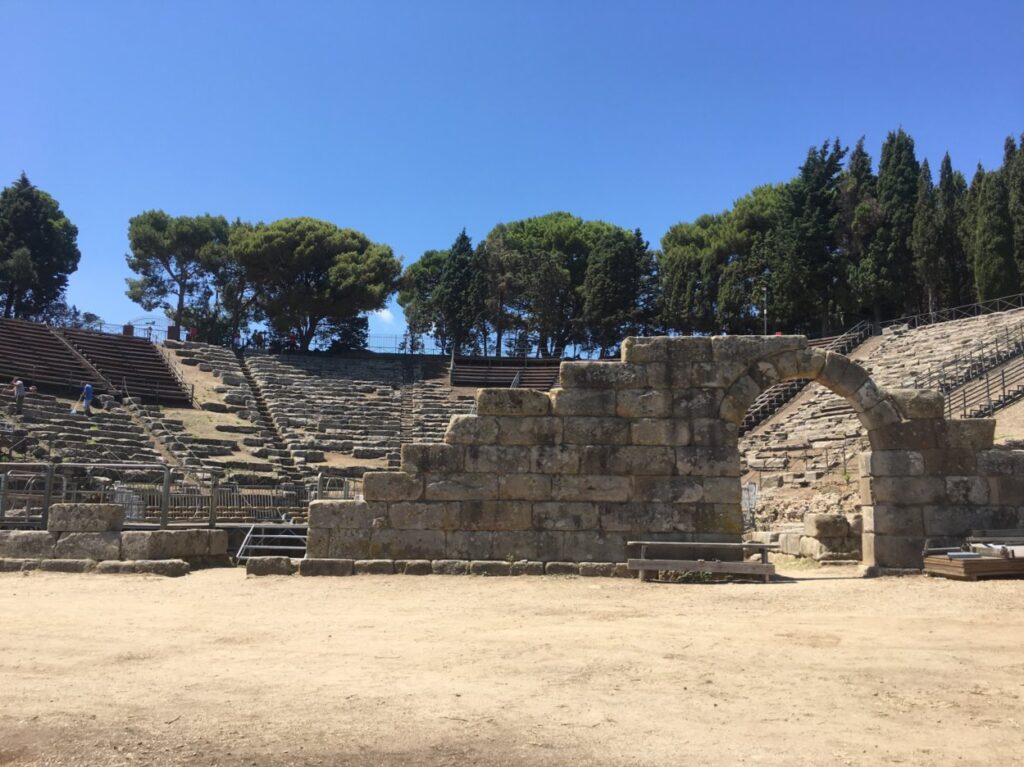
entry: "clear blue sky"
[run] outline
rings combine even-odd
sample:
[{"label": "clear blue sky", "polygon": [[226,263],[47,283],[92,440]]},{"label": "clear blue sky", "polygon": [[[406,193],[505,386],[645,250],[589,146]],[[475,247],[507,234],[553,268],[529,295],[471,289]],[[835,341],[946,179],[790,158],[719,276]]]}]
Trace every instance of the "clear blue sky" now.
[{"label": "clear blue sky", "polygon": [[[999,165],[1005,135],[1024,132],[1024,2],[942,2],[519,2],[133,2],[0,0],[0,47],[4,59],[0,123],[0,184],[10,184],[23,169],[34,183],[54,195],[80,231],[81,267],[71,280],[68,300],[113,322],[144,314],[124,296],[127,220],[145,209],[160,208],[176,215],[208,212],[256,221],[306,214],[358,229],[389,245],[409,264],[427,249],[447,247],[463,226],[476,242],[498,222],[559,210],[641,229],[655,245],[671,224],[722,209],[758,184],[791,178],[810,146],[836,134],[849,146],[863,134],[875,160],[886,131],[903,126],[936,170],[944,150],[969,177],[976,163]],[[394,319],[374,318],[370,332],[389,335],[403,329],[399,308]]]}]

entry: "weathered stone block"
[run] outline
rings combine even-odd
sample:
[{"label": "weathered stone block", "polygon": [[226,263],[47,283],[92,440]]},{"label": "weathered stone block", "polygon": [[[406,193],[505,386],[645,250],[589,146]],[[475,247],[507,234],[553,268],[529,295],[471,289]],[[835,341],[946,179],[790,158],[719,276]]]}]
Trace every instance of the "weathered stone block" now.
[{"label": "weathered stone block", "polygon": [[124,508],[119,504],[57,503],[50,506],[47,522],[47,530],[53,532],[104,532],[121,530],[124,518]]},{"label": "weathered stone block", "polygon": [[763,389],[748,375],[741,375],[729,389],[720,409],[719,413],[720,417],[738,424],[742,422],[747,410]]},{"label": "weathered stone block", "polygon": [[876,503],[875,505],[862,507],[864,529],[866,533],[889,535],[914,536],[924,536],[923,515],[921,506],[898,506]]},{"label": "weathered stone block", "polygon": [[638,363],[667,362],[669,358],[669,346],[671,339],[662,335],[661,337],[628,337],[624,339],[621,348],[621,361],[627,363]]},{"label": "weathered stone block", "polygon": [[121,534],[117,532],[99,532],[97,533],[62,533],[54,548],[54,557],[62,559],[80,559],[103,560],[119,559],[121,555]]},{"label": "weathered stone block", "polygon": [[459,526],[460,510],[458,502],[396,502],[388,505],[387,517],[389,525],[392,529],[407,530],[450,530],[455,529]]},{"label": "weathered stone block", "polygon": [[632,491],[630,477],[607,475],[554,475],[552,482],[552,499],[558,501],[625,501],[629,499]]},{"label": "weathered stone block", "polygon": [[943,418],[945,410],[945,398],[941,393],[933,390],[911,389],[887,389],[887,392],[896,408],[904,419],[936,418]]},{"label": "weathered stone block", "polygon": [[675,448],[676,462],[676,473],[685,476],[697,475],[706,476],[741,477],[740,457],[738,451],[731,447],[715,447],[689,446]]},{"label": "weathered stone block", "polygon": [[412,474],[435,473],[447,473],[461,471],[463,466],[463,449],[460,445],[427,443],[409,443],[401,446],[401,467],[403,471]]},{"label": "weathered stone block", "polygon": [[920,477],[872,477],[870,481],[871,498],[874,503],[894,503],[912,505],[940,504],[946,501],[946,485],[943,477],[925,476]]},{"label": "weathered stone block", "polygon": [[7,558],[0,557],[0,572],[17,572],[21,571],[26,563],[37,563],[39,560]]},{"label": "weathered stone block", "polygon": [[630,424],[629,420],[612,417],[567,417],[563,419],[562,440],[566,445],[626,444],[629,442],[629,432]]},{"label": "weathered stone block", "polygon": [[951,448],[969,448],[977,450],[990,449],[993,445],[996,422],[995,419],[972,419],[970,420],[952,420],[944,422],[946,426],[946,439],[945,446]]},{"label": "weathered stone block", "polygon": [[974,530],[985,525],[979,525],[983,516],[983,512],[977,508],[950,506],[945,505],[940,507],[930,506],[924,507],[922,511],[923,527],[923,535],[929,538],[944,536],[963,538],[970,534]]},{"label": "weathered stone block", "polygon": [[319,559],[328,557],[330,537],[330,528],[308,528],[307,537],[306,557],[310,559],[316,558]]},{"label": "weathered stone block", "polygon": [[497,474],[512,473],[526,473],[530,471],[533,457],[532,448],[527,446],[510,446],[487,445],[483,446],[467,446],[464,461],[465,471],[469,473],[493,473]]},{"label": "weathered stone block", "polygon": [[301,576],[349,576],[353,574],[355,562],[351,559],[310,559],[307,552],[307,558],[300,561],[298,567],[298,571]]},{"label": "weathered stone block", "polygon": [[476,559],[490,559],[492,555],[492,546],[495,534],[489,531],[473,531],[459,530],[446,533],[446,558],[471,560]]},{"label": "weathered stone block", "polygon": [[470,531],[480,530],[489,531],[529,530],[532,526],[532,504],[524,501],[462,501],[461,506],[459,529]]},{"label": "weathered stone block", "polygon": [[764,335],[728,335],[710,337],[715,362],[730,362],[737,361],[748,365],[758,359],[769,359],[783,352],[800,350],[807,348],[807,340],[805,336],[791,335],[772,336]]},{"label": "weathered stone block", "polygon": [[720,406],[724,395],[723,389],[711,388],[684,388],[673,391],[673,417],[689,420],[698,418],[715,419],[719,417]]},{"label": "weathered stone block", "polygon": [[975,475],[979,472],[977,458],[979,452],[970,448],[947,448],[943,449],[921,451],[924,461],[924,475],[957,475],[962,476]]},{"label": "weathered stone block", "polygon": [[825,364],[817,379],[819,383],[824,385],[840,396],[848,398],[852,398],[855,393],[869,378],[865,370],[859,365],[841,354],[834,352],[826,352]]},{"label": "weathered stone block", "polygon": [[433,573],[431,560],[421,559],[413,560],[396,560],[394,564],[396,573],[407,575],[429,575]]},{"label": "weathered stone block", "polygon": [[544,575],[544,563],[539,561],[523,560],[518,560],[511,563],[511,575],[518,576],[518,575],[533,576]]},{"label": "weathered stone block", "polygon": [[680,419],[670,418],[641,418],[632,421],[630,433],[630,440],[634,445],[677,446],[685,446],[690,444],[692,436],[689,423]]},{"label": "weathered stone block", "polygon": [[38,563],[37,569],[41,571],[73,573],[83,573],[90,572],[95,569],[97,562],[90,559],[41,559]]},{"label": "weathered stone block", "polygon": [[493,560],[476,560],[469,563],[469,573],[473,575],[492,576],[507,576],[511,575],[511,563],[507,561]]},{"label": "weathered stone block", "polygon": [[564,531],[593,530],[598,528],[599,524],[598,507],[594,503],[580,502],[549,502],[533,504],[533,513],[532,526],[539,530],[555,530]]},{"label": "weathered stone block", "polygon": [[337,528],[331,528],[326,555],[326,558],[335,559],[364,559],[369,557],[371,529],[360,530]]},{"label": "weathered stone block", "polygon": [[452,415],[443,440],[448,444],[463,445],[471,445],[494,444],[497,438],[498,423],[495,418],[466,414]]},{"label": "weathered stone block", "polygon": [[498,426],[498,435],[497,442],[501,445],[556,445],[562,441],[562,419],[553,417],[523,417],[506,416],[497,418]]},{"label": "weathered stone block", "polygon": [[394,573],[394,562],[390,559],[363,559],[357,560],[353,563],[354,573],[357,575],[390,575]]},{"label": "weathered stone block", "polygon": [[814,538],[837,538],[848,537],[851,533],[849,523],[844,514],[809,513],[804,516],[804,535]]},{"label": "weathered stone block", "polygon": [[125,560],[119,561],[109,560],[96,563],[94,571],[98,574],[146,574],[167,577],[181,577],[190,573],[191,567],[188,562],[180,559],[164,559],[160,560]]},{"label": "weathered stone block", "polygon": [[1024,474],[1024,451],[997,448],[986,450],[980,450],[976,452],[978,473],[984,476],[990,476]]},{"label": "weathered stone block", "polygon": [[386,507],[380,504],[370,504],[362,500],[316,500],[309,503],[308,511],[308,525],[310,529],[321,528],[367,529],[371,527],[374,519],[386,514]]},{"label": "weathered stone block", "polygon": [[671,447],[659,446],[592,446],[584,447],[580,471],[586,474],[611,474],[631,476],[636,475],[672,475],[675,464],[675,452]]},{"label": "weathered stone block", "polygon": [[736,425],[714,418],[710,419],[704,418],[695,418],[692,422],[692,434],[691,441],[693,445],[712,447],[734,447],[738,439],[738,429]]},{"label": "weathered stone block", "polygon": [[921,451],[899,450],[877,450],[863,452],[859,458],[861,476],[922,476],[925,470],[923,457]]},{"label": "weathered stone block", "polygon": [[215,557],[227,555],[229,540],[227,531],[222,529],[205,530],[207,539],[206,555]]},{"label": "weathered stone block", "polygon": [[574,562],[547,562],[545,565],[545,575],[580,575],[580,567],[578,563]]},{"label": "weathered stone block", "polygon": [[695,539],[706,539],[711,535],[716,541],[720,540],[724,542],[738,541],[743,529],[743,518],[740,504],[716,503],[712,504],[702,503],[696,506],[694,513],[694,521]]},{"label": "weathered stone block", "polygon": [[368,472],[363,475],[363,496],[368,501],[417,501],[423,496],[423,480],[421,476],[414,475],[399,471],[388,471],[386,472]]},{"label": "weathered stone block", "polygon": [[579,575],[583,577],[612,577],[615,575],[616,565],[614,562],[581,562],[579,565]]},{"label": "weathered stone block", "polygon": [[673,367],[673,386],[679,388],[689,386],[709,388],[728,389],[741,377],[747,374],[749,367],[749,363],[741,360],[733,361],[719,361],[690,364],[690,374],[688,383],[683,379],[684,371],[678,366]]},{"label": "weathered stone block", "polygon": [[883,399],[879,403],[874,406],[859,413],[858,417],[864,428],[870,431],[892,424],[899,423],[900,417],[894,406],[887,399]]},{"label": "weathered stone block", "polygon": [[564,389],[579,388],[618,389],[625,388],[643,388],[648,386],[648,366],[617,362],[585,361],[564,361],[560,367],[560,384]]},{"label": "weathered stone block", "polygon": [[586,389],[565,389],[557,388],[550,391],[552,413],[557,416],[586,416],[609,417],[615,415],[616,403],[616,390]]},{"label": "weathered stone block", "polygon": [[496,500],[498,496],[498,477],[493,474],[449,474],[447,475],[428,475],[426,479],[425,496],[427,500],[436,501],[461,500]]},{"label": "weathered stone block", "polygon": [[989,489],[989,502],[996,505],[1017,506],[1024,506],[1024,476],[995,476],[987,478]]},{"label": "weathered stone block", "polygon": [[804,536],[800,533],[796,532],[787,532],[779,534],[779,545],[781,553],[792,556],[801,556],[801,540]]},{"label": "weathered stone block", "polygon": [[551,474],[574,474],[579,472],[582,453],[582,449],[574,445],[564,446],[541,447],[533,448],[531,469],[532,473]]},{"label": "weathered stone block", "polygon": [[897,569],[910,568],[921,568],[923,564],[922,554],[924,543],[924,538],[920,536],[909,536],[883,535],[866,533],[863,538],[863,561],[865,565]]},{"label": "weathered stone block", "polygon": [[499,497],[503,500],[513,500],[534,501],[551,499],[551,475],[537,474],[511,474],[499,476]]},{"label": "weathered stone block", "polygon": [[0,557],[15,559],[33,559],[52,558],[58,535],[47,531],[23,530],[0,530]]},{"label": "weathered stone block", "polygon": [[469,561],[460,559],[456,560],[446,559],[432,561],[432,571],[434,574],[447,575],[464,575],[469,573]]},{"label": "weathered stone block", "polygon": [[935,449],[945,446],[945,422],[939,419],[918,419],[914,420],[887,424],[868,432],[872,450],[883,450],[906,449],[916,450]]},{"label": "weathered stone block", "polygon": [[253,576],[270,576],[275,575],[292,576],[296,571],[296,566],[289,557],[279,556],[270,556],[266,557],[252,557],[246,560],[246,574]]},{"label": "weathered stone block", "polygon": [[629,502],[625,503],[606,503],[598,504],[599,525],[601,530],[607,532],[637,532],[653,530],[656,511],[662,507],[673,508],[670,504],[647,503],[641,502]]},{"label": "weathered stone block", "polygon": [[791,351],[787,351],[774,355],[769,358],[782,380],[815,379],[820,375],[826,361],[825,352],[815,348],[810,348]]},{"label": "weathered stone block", "polygon": [[430,559],[443,557],[446,552],[445,532],[441,530],[396,530],[384,529],[373,531],[370,540],[368,559]]},{"label": "weathered stone block", "polygon": [[989,502],[989,484],[987,478],[975,476],[945,476],[947,498],[950,503],[956,505],[983,505]]},{"label": "weathered stone block", "polygon": [[544,416],[550,414],[550,401],[546,392],[528,389],[496,388],[478,389],[476,397],[477,413],[482,416]]},{"label": "weathered stone block", "polygon": [[625,389],[617,391],[616,408],[615,414],[620,417],[631,418],[665,418],[671,415],[672,407],[672,392],[668,389]]},{"label": "weathered stone block", "polygon": [[704,493],[702,481],[698,478],[682,477],[653,477],[639,476],[634,478],[634,499],[641,501],[648,501],[670,503],[692,503],[702,500]]},{"label": "weathered stone block", "polygon": [[740,483],[736,478],[728,477],[706,477],[702,479],[703,493],[701,500],[707,503],[740,503],[742,490]]},{"label": "weathered stone block", "polygon": [[871,379],[867,379],[854,393],[848,401],[851,406],[856,412],[861,413],[868,411],[874,408],[884,401],[885,397],[885,393],[881,391]]}]

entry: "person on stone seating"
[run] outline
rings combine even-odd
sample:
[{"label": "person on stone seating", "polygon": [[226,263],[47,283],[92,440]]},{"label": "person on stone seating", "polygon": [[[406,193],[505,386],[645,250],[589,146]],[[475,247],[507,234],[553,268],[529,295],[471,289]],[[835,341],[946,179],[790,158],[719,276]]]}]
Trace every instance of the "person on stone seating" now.
[{"label": "person on stone seating", "polygon": [[6,394],[9,389],[13,391],[15,402],[15,414],[21,415],[23,410],[23,404],[26,392],[23,381],[19,377],[14,377],[9,388],[4,390]]},{"label": "person on stone seating", "polygon": [[86,416],[92,416],[91,408],[91,404],[93,397],[93,388],[90,382],[83,382],[83,387],[81,397],[83,404],[83,411]]}]

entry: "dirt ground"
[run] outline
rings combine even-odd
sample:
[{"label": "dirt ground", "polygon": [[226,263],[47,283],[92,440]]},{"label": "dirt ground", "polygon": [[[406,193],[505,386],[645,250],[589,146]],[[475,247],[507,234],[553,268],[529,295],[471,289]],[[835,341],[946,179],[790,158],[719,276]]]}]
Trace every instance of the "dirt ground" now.
[{"label": "dirt ground", "polygon": [[852,568],[789,571],[791,578],[774,584],[646,584],[619,579],[366,576],[343,578],[246,578],[239,569],[202,571],[181,579],[36,573],[0,575],[0,764],[5,765],[927,765],[1016,763],[1024,737],[1024,581],[961,583],[915,577],[860,580]]}]

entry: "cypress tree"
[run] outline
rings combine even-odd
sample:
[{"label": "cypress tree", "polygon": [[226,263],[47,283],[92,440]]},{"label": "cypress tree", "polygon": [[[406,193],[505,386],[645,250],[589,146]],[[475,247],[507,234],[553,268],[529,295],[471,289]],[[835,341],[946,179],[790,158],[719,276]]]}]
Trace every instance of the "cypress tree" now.
[{"label": "cypress tree", "polygon": [[912,246],[915,270],[920,284],[924,287],[927,311],[932,312],[936,309],[941,279],[939,259],[939,229],[935,191],[928,162],[926,158],[921,165],[917,187],[917,197],[912,228]]},{"label": "cypress tree", "polygon": [[1019,147],[1014,145],[1012,138],[1007,138],[1007,148],[1013,147],[1013,152],[1008,152],[1003,171],[1006,176],[1008,191],[1009,212],[1012,224],[1014,253],[1019,272],[1024,275],[1024,135],[1022,135]]},{"label": "cypress tree", "polygon": [[883,219],[882,211],[877,199],[877,178],[872,169],[872,161],[864,147],[864,138],[860,137],[854,148],[840,182],[840,204],[839,241],[845,255],[845,262],[853,307],[868,308],[873,306],[877,288],[876,283],[877,267],[869,258],[871,247]]},{"label": "cypress tree", "polygon": [[917,186],[920,168],[915,155],[913,140],[903,129],[889,133],[882,147],[878,178],[878,199],[886,220],[872,249],[878,262],[880,292],[875,297],[876,316],[881,311],[891,314],[914,309],[921,304],[921,291],[916,281],[911,246],[914,212],[917,196]]},{"label": "cypress tree", "polygon": [[1019,273],[1013,256],[1012,229],[1009,212],[1007,187],[1002,172],[986,173],[981,182],[974,215],[973,253],[975,278],[978,300],[983,301],[1018,292],[1020,287]]},{"label": "cypress tree", "polygon": [[942,160],[936,199],[936,208],[938,228],[938,251],[940,279],[940,302],[946,306],[955,306],[972,302],[974,295],[973,276],[961,232],[966,209],[967,186],[962,174],[952,168],[948,151]]},{"label": "cypress tree", "polygon": [[453,351],[461,351],[473,338],[473,332],[480,320],[484,310],[483,298],[480,294],[482,283],[479,275],[481,265],[464,228],[454,242],[445,261],[436,291],[439,311]]}]

